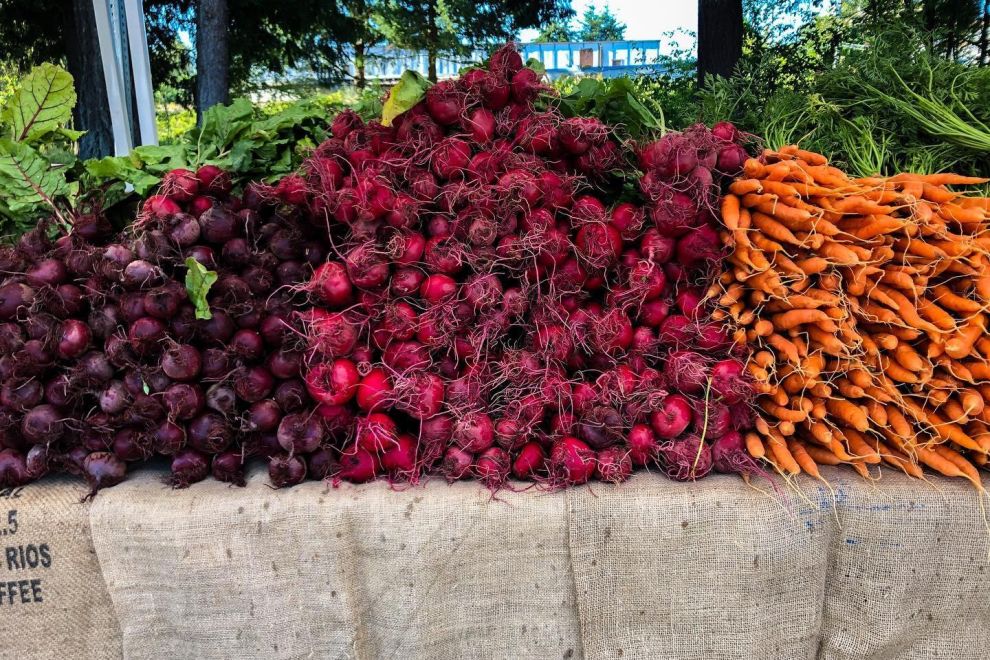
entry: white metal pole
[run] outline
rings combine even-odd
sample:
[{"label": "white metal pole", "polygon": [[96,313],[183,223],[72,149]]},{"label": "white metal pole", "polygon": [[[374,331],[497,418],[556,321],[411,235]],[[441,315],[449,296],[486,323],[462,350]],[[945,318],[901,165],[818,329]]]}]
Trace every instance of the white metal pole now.
[{"label": "white metal pole", "polygon": [[143,3],[139,0],[124,0],[124,7],[130,51],[141,139],[142,144],[158,145],[158,140],[154,96],[143,8]]},{"label": "white metal pole", "polygon": [[110,14],[107,0],[93,0],[95,18],[108,99],[114,143],[115,155],[128,155],[132,148],[132,144],[127,111],[123,94],[123,81],[113,42],[113,32],[110,21]]}]

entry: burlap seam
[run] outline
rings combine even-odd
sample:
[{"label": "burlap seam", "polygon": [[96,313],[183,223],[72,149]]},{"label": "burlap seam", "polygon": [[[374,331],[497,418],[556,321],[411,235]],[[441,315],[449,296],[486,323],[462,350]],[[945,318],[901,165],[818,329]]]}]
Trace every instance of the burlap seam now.
[{"label": "burlap seam", "polygon": [[567,489],[565,500],[565,542],[568,553],[568,569],[570,574],[571,580],[572,593],[574,597],[574,607],[577,613],[578,633],[578,639],[580,643],[580,658],[587,658],[586,647],[584,636],[586,628],[584,620],[585,615],[582,606],[582,600],[579,594],[574,567],[573,552],[571,540],[571,521],[572,491]]},{"label": "burlap seam", "polygon": [[[427,601],[429,596],[441,578],[441,574],[436,572],[421,600],[413,610],[407,620],[409,622],[404,628],[405,631],[412,625],[417,615]],[[453,547],[448,555],[448,562],[458,553],[465,542],[468,538],[468,533],[476,527],[480,519],[480,516],[475,516],[470,524],[465,530],[458,542]],[[434,532],[431,536],[431,538],[443,532],[448,527],[442,523]],[[399,650],[400,646],[398,645],[387,655],[390,658],[394,657]],[[495,501],[494,497],[489,504]],[[401,643],[401,638],[396,643]]]},{"label": "burlap seam", "polygon": [[[92,499],[86,507],[86,523],[89,527],[89,536],[100,574],[100,578],[103,582],[110,600],[117,626],[120,631],[120,652],[118,657],[122,658],[126,657],[124,651],[125,635],[123,633],[123,619],[117,602],[114,596],[114,590],[110,588],[107,576],[104,570],[101,554],[95,541],[94,528],[94,520]],[[84,505],[82,501],[78,505]]]},{"label": "burlap seam", "polygon": [[[823,527],[827,525],[828,536],[830,540],[826,545],[825,569],[821,577],[821,586],[819,590],[819,601],[821,605],[819,629],[817,635],[816,660],[823,660],[826,656],[824,646],[826,631],[826,622],[829,617],[829,605],[827,594],[829,587],[829,576],[833,575],[834,563],[837,554],[835,546],[839,537],[837,532],[841,532],[841,526],[838,522],[833,520],[832,515],[838,515],[837,511],[838,503],[834,502],[834,495],[832,495],[832,503],[835,509],[822,514]],[[833,529],[833,522],[839,528]]]},{"label": "burlap seam", "polygon": [[354,498],[347,498],[344,510],[346,531],[344,543],[348,554],[348,565],[351,570],[343,570],[342,575],[347,593],[346,617],[350,624],[354,635],[351,646],[356,659],[371,657],[364,652],[367,644],[365,626],[365,612],[358,602],[357,594],[361,591],[354,585],[357,578],[354,567],[358,566],[357,561],[357,552],[354,546],[357,538],[353,522],[353,515]]}]

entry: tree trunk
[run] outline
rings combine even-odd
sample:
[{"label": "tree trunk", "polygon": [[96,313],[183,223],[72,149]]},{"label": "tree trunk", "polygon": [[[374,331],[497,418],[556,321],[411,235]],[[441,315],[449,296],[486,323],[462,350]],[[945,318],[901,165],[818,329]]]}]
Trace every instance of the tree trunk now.
[{"label": "tree trunk", "polygon": [[197,121],[201,123],[203,113],[213,105],[229,103],[229,8],[227,0],[200,0],[198,4],[196,44],[197,76],[196,94],[197,108]]},{"label": "tree trunk", "polygon": [[433,48],[429,48],[427,51],[428,61],[428,80],[435,83],[438,79],[437,70],[437,54]]},{"label": "tree trunk", "polygon": [[981,28],[979,44],[979,66],[987,66],[990,61],[990,33],[990,0],[985,0],[983,7],[983,13],[981,21]]},{"label": "tree trunk", "polygon": [[355,84],[358,89],[363,89],[366,83],[365,74],[365,45],[363,41],[360,41],[355,44],[355,68],[356,72],[355,79]]},{"label": "tree trunk", "polygon": [[703,85],[707,75],[731,76],[736,65],[742,54],[743,26],[743,17],[742,0],[698,0],[698,85]]},{"label": "tree trunk", "polygon": [[73,77],[77,96],[77,102],[73,112],[75,128],[87,132],[79,141],[79,156],[84,159],[104,157],[113,154],[113,135],[109,108],[92,0],[72,0],[71,4],[63,6],[61,19],[63,25],[67,68]]},{"label": "tree trunk", "polygon": [[363,89],[366,84],[366,70],[367,36],[372,33],[372,28],[370,18],[370,13],[364,0],[356,0],[354,10],[354,16],[360,23],[360,31],[354,45],[355,51],[354,61],[355,65],[355,84],[358,89]]},{"label": "tree trunk", "polygon": [[957,56],[958,36],[959,23],[958,18],[954,16],[949,18],[947,29],[948,31],[946,42],[947,59],[955,61]]},{"label": "tree trunk", "polygon": [[427,48],[428,62],[428,80],[432,82],[437,82],[437,44],[438,38],[437,34],[436,13],[436,9],[435,2],[431,0],[427,7],[428,44]]}]

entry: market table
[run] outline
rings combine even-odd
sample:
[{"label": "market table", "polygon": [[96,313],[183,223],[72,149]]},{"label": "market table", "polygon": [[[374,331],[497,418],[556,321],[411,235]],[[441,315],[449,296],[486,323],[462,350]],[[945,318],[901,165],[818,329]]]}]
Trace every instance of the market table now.
[{"label": "market table", "polygon": [[926,484],[887,472],[880,483],[867,483],[848,471],[826,471],[830,485],[800,480],[798,490],[749,487],[736,477],[714,476],[690,485],[643,473],[620,487],[597,485],[555,493],[503,491],[494,499],[475,483],[431,483],[394,492],[384,483],[334,488],[316,481],[286,490],[271,490],[263,471],[254,471],[245,490],[209,480],[178,492],[163,486],[160,471],[144,470],[85,504],[81,483],[57,478],[0,495],[0,527],[7,521],[2,628],[3,657],[34,658],[346,658],[630,658],[985,658],[990,644],[990,537],[978,494],[964,482],[939,479]]}]

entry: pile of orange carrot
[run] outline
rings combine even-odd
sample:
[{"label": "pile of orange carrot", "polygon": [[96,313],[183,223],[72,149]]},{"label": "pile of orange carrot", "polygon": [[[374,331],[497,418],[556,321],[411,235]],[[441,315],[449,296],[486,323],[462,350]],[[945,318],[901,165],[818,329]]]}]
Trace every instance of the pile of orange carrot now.
[{"label": "pile of orange carrot", "polygon": [[785,476],[804,472],[817,477],[819,464],[848,464],[865,476],[875,476],[884,464],[921,478],[923,466],[947,476],[966,478],[979,487],[978,467],[987,465],[990,451],[990,335],[987,330],[990,301],[990,199],[962,193],[957,188],[986,182],[953,174],[850,178],[820,155],[788,147],[749,161],[722,201],[723,241],[732,248],[728,270],[711,293],[719,302],[716,316],[734,326],[736,340],[748,342],[753,351],[747,367],[759,394],[758,432],[747,437],[747,448],[755,458],[764,458]]}]

